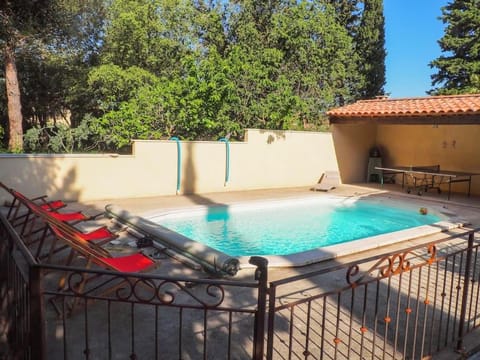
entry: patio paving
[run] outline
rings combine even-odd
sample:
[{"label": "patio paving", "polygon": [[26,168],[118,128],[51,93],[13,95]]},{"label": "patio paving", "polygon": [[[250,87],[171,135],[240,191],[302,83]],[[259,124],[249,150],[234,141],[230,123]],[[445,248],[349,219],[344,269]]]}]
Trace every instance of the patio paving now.
[{"label": "patio paving", "polygon": [[[322,196],[323,193],[313,192],[306,187],[296,188],[260,190],[177,196],[166,196],[150,198],[132,199],[110,199],[82,204],[76,204],[82,208],[101,210],[108,204],[114,204],[135,214],[143,214],[158,210],[176,209],[200,205],[223,205],[252,200],[261,200],[310,196]],[[406,193],[397,185],[387,184],[383,186],[373,183],[368,184],[342,185],[328,193],[348,197],[354,196],[379,195],[386,196],[411,203],[417,203],[422,207],[425,203],[438,207],[442,207],[456,214],[464,220],[470,223],[469,227],[474,228],[480,227],[480,197],[468,197],[462,194],[452,194],[451,200],[447,201],[445,194],[440,194],[436,192],[426,193],[421,196]],[[378,253],[378,249],[351,255],[320,263],[302,267],[288,268],[269,268],[269,281],[273,281],[339,264],[354,262]],[[201,277],[205,275],[174,261],[168,260],[162,262],[160,273]],[[278,296],[278,302],[291,301],[296,298],[306,296],[304,288],[310,288],[309,295],[313,291],[312,284],[297,283],[294,287],[289,287],[287,292]],[[437,235],[410,241],[408,245],[413,245],[431,241],[447,235],[442,233]],[[251,269],[242,269],[234,279],[248,280],[253,278],[253,273]],[[439,358],[450,359],[461,358],[460,354],[448,350],[438,354]],[[387,246],[382,250],[393,253],[408,246],[404,243]],[[279,334],[280,342],[276,347],[275,358],[282,358],[282,350],[277,347],[284,345],[287,338],[280,340],[283,335]],[[469,349],[474,349],[479,343],[474,336],[473,339],[465,342]],[[342,275],[331,273],[330,278],[331,285],[337,283]],[[242,299],[242,293],[232,297],[236,301],[247,303],[246,299]],[[342,327],[341,331],[348,333],[348,326]],[[321,288],[325,289],[326,284],[322,283],[317,290]],[[367,353],[365,359],[372,355]],[[395,350],[390,349],[390,354]],[[360,342],[358,338],[354,341]]]},{"label": "patio paving", "polygon": [[[69,208],[83,210],[91,214],[102,212],[107,204],[114,204],[135,214],[140,215],[156,210],[176,209],[198,205],[212,205],[229,204],[251,200],[261,200],[310,196],[321,196],[325,193],[313,192],[304,187],[299,188],[275,189],[193,195],[127,199],[108,199],[92,202],[69,204]],[[480,198],[454,194],[449,202],[445,194],[427,193],[422,196],[405,194],[397,185],[388,184],[382,187],[378,184],[342,185],[328,193],[350,197],[354,196],[377,195],[387,196],[412,203],[418,202],[419,206],[428,203],[432,206],[445,208],[470,223],[472,228],[480,227]],[[288,268],[268,268],[268,281],[273,281],[329,267],[333,264],[344,264],[357,261],[379,253],[377,249],[302,267]],[[320,283],[305,280],[280,291],[277,298],[278,303],[293,301],[336,285],[345,274],[331,272],[328,280]],[[160,266],[156,272],[161,275],[176,276],[195,278],[205,278],[209,275],[175,258],[161,254],[159,258]],[[237,290],[228,295],[225,305],[255,306],[255,299],[250,293]],[[211,319],[217,325],[208,336],[219,339],[217,344],[210,345],[209,354],[222,353],[215,348],[225,346],[220,339],[225,321],[223,313]],[[127,231],[121,234],[119,245],[110,245],[110,249],[121,254],[136,251],[130,244],[134,238]],[[234,345],[235,359],[249,358],[251,354],[244,349],[251,348],[251,337],[241,336],[239,342]],[[288,341],[287,330],[278,331],[274,358],[283,358],[283,349]],[[130,320],[120,308],[115,313],[117,317],[116,337],[121,337],[121,328],[130,326]],[[173,339],[163,339],[165,347],[162,347],[162,355],[168,359],[173,358],[178,345]],[[251,316],[236,321],[239,332],[249,333],[252,322]],[[241,269],[233,280],[253,280],[254,273],[252,269]],[[441,233],[430,237],[416,239],[408,242],[408,246],[427,242],[444,237],[447,234]],[[137,348],[146,348],[154,340],[149,336],[137,339]],[[382,251],[393,253],[407,246],[404,242],[383,248]],[[199,350],[186,348],[184,359],[195,359]],[[443,351],[441,359],[455,359],[461,356],[451,351]],[[193,327],[188,330],[193,338],[202,337],[202,329]],[[470,350],[479,345],[477,338],[465,342]],[[103,339],[92,339],[91,348],[101,348]],[[152,315],[152,309],[144,309],[143,319],[149,319]],[[344,333],[348,333],[350,325],[343,322],[339,330]],[[96,223],[118,226],[106,218]],[[56,322],[53,308],[47,318],[52,322]],[[53,343],[59,334],[52,333],[48,335]],[[190,318],[186,315],[186,322],[197,323],[198,319]],[[333,329],[336,315],[332,314],[329,318]],[[79,345],[74,353],[81,354],[83,343]],[[361,340],[358,336],[354,336],[352,342],[359,344]],[[221,355],[210,355],[209,359],[222,359]],[[53,358],[61,357],[60,353],[52,354]],[[363,358],[370,358],[371,353],[365,353]],[[162,321],[169,322],[167,313]],[[117,354],[114,358],[123,358],[123,354]],[[204,289],[193,289],[192,292],[200,292]],[[359,319],[355,319],[356,325],[360,326]],[[148,352],[144,352],[145,359],[149,357]],[[296,316],[303,317],[304,323],[306,314]],[[389,344],[389,353],[394,352]],[[372,338],[361,339],[372,342]],[[327,353],[326,358],[330,358],[331,353]],[[171,356],[167,353],[173,348]],[[315,310],[321,312],[321,307]],[[279,319],[280,324],[285,320]],[[353,349],[359,348],[356,344]],[[400,322],[397,327],[402,327]],[[125,345],[125,351],[129,348]]]}]

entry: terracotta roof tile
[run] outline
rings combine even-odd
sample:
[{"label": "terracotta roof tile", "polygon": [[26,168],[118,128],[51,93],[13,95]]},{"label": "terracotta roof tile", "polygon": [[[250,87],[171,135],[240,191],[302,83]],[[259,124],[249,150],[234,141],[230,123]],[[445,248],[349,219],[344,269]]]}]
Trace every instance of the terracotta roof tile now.
[{"label": "terracotta roof tile", "polygon": [[355,103],[338,108],[332,109],[326,113],[331,117],[377,117],[400,116],[424,116],[467,115],[480,114],[480,94],[473,95],[457,95],[391,99],[383,98],[368,100],[362,100]]}]

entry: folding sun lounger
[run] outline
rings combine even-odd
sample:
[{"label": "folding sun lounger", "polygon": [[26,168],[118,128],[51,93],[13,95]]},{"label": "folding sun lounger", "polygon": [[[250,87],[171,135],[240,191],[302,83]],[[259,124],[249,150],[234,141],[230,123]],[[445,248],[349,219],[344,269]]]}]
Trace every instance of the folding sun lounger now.
[{"label": "folding sun lounger", "polygon": [[[92,258],[94,262],[118,271],[139,271],[144,270],[147,266],[151,266],[155,264],[153,260],[141,253],[113,258],[110,253],[93,242],[88,236],[84,236],[75,228],[70,225],[59,220],[50,212],[43,209],[39,206],[15,191],[13,191],[18,200],[22,202],[34,215],[43,220],[57,237],[64,241],[75,250],[88,258]],[[103,230],[103,227],[97,230]]]},{"label": "folding sun lounger", "polygon": [[[80,211],[72,212],[58,212],[59,209],[66,207],[66,205],[62,200],[47,201],[45,196],[37,197],[39,198],[29,199],[24,195],[8,187],[0,181],[0,187],[2,187],[13,196],[13,200],[10,206],[7,218],[13,226],[23,225],[22,226],[23,231],[27,223],[28,223],[31,212],[27,206],[27,212],[19,214],[21,207],[21,202],[19,202],[19,195],[33,204],[44,210],[51,212],[51,215],[61,221],[82,221],[94,219],[100,215],[88,216]],[[25,219],[20,224],[16,221],[20,219]],[[41,200],[40,204],[36,203],[37,200]]]},{"label": "folding sun lounger", "polygon": [[[42,208],[48,211],[57,211],[68,206],[65,202],[61,200],[47,200],[47,195],[44,195],[33,198],[28,199],[38,205]],[[7,218],[14,227],[17,221],[17,220],[24,219],[29,213],[20,213],[20,209],[21,205],[17,198],[13,196],[13,199],[9,205],[8,204],[9,209],[7,214]],[[7,192],[11,193],[13,189],[11,189],[1,182],[0,183],[0,187],[4,188]],[[72,217],[79,217],[79,215],[75,215]],[[80,220],[78,219],[72,219],[75,220]]]},{"label": "folding sun lounger", "polygon": [[[44,215],[49,218],[62,222],[64,227],[65,228],[80,239],[87,242],[94,241],[101,245],[106,243],[118,237],[118,235],[112,232],[105,226],[103,226],[87,233],[82,232],[67,222],[65,222],[73,218],[77,218],[81,217],[76,215],[64,216],[59,216],[59,214],[63,215],[66,213],[58,213],[50,211],[46,211],[42,207],[38,207],[38,211],[43,211]],[[41,236],[36,239],[39,243],[35,257],[37,258],[41,256],[41,251],[48,234],[47,227],[44,227]],[[35,214],[31,207],[36,205],[31,202],[29,207],[28,203],[28,199],[18,192],[14,191],[14,195],[26,205],[33,214]],[[57,237],[54,237],[51,244],[50,249],[48,252],[48,261],[50,261],[53,254],[57,251],[56,247]],[[93,219],[80,212],[66,214],[81,214],[82,221],[84,220]],[[33,229],[35,221],[38,216],[34,219],[32,219],[30,228]],[[29,234],[24,235],[28,238]],[[44,221],[45,217],[42,217]]]},{"label": "folding sun lounger", "polygon": [[[83,221],[95,219],[101,214],[94,216],[88,216],[80,212],[60,213],[55,211],[54,207],[58,208],[63,207],[64,202],[60,200],[49,202],[44,201],[40,205],[20,193],[7,187],[0,182],[0,186],[7,190],[14,198],[11,204],[15,204],[15,212],[10,212],[9,220],[15,228],[20,228],[19,232],[28,248],[38,242],[34,257],[39,259],[47,234],[47,228],[45,222],[37,223],[38,217],[33,212],[31,207],[35,207],[44,212],[54,219],[64,222],[66,227],[70,228],[71,232],[75,234],[80,238],[86,241],[96,241],[101,245],[118,237],[118,235],[112,232],[105,226],[103,226],[92,231],[85,233],[79,230],[67,222],[72,220],[79,221]],[[48,262],[53,254],[61,249],[55,249],[57,239],[54,237],[48,253]],[[17,214],[22,206],[27,210],[23,217],[23,222],[19,223],[14,221],[20,218],[14,214]],[[33,236],[41,231],[41,236]]]},{"label": "folding sun lounger", "polygon": [[[83,238],[74,227],[53,217],[51,212],[43,209],[16,191],[12,190],[12,192],[21,203],[29,209],[34,216],[42,220],[55,237],[69,246],[72,250],[66,263],[70,263],[76,253],[82,256],[87,261],[85,266],[88,270],[93,263],[103,269],[116,271],[124,273],[131,273],[144,272],[155,268],[158,264],[149,257],[140,252],[133,254],[124,256],[114,257],[106,250],[92,241],[88,241]],[[93,290],[103,289],[102,294],[110,293],[124,284],[128,280],[128,276],[126,279],[117,278],[112,280],[121,280],[121,281],[109,286],[105,286],[112,281],[108,280],[101,284],[94,284]],[[80,282],[76,284],[75,289],[70,289],[78,292],[83,292],[86,284],[91,280],[100,277],[100,275],[82,276]],[[59,288],[63,288],[65,284],[65,276],[59,280]],[[147,286],[151,290],[155,289],[143,283],[142,284]],[[76,301],[71,306],[72,311]]]},{"label": "folding sun lounger", "polygon": [[[46,200],[46,195],[30,199],[32,201],[38,204],[39,206],[48,211],[56,211],[63,208],[67,206],[67,204],[61,200],[57,200],[49,201]],[[9,207],[9,212],[8,210],[7,218],[14,222],[26,216],[28,214],[22,214],[17,216],[13,215],[18,213],[18,209],[20,206],[20,204],[14,197]]]},{"label": "folding sun lounger", "polygon": [[52,219],[46,219],[50,228],[55,236],[69,245],[74,250],[86,258],[87,262],[87,268],[89,268],[92,263],[97,265],[102,268],[123,272],[141,272],[149,270],[157,266],[154,260],[140,252],[134,254],[117,257],[113,257],[109,252],[97,244],[84,240],[62,224],[54,223]]},{"label": "folding sun lounger", "polygon": [[[103,226],[92,231],[85,233],[78,230],[78,229],[67,223],[64,225],[69,228],[72,233],[77,236],[84,241],[90,242],[94,242],[99,245],[105,244],[117,238],[119,234],[116,234],[111,231],[105,226]],[[54,236],[50,246],[50,249],[47,254],[49,263],[54,254],[59,251],[63,249],[63,247],[57,250],[56,246],[58,238]],[[47,231],[45,231],[40,238],[40,243],[37,250],[36,258],[40,257],[40,252],[45,240],[47,237]]]},{"label": "folding sun lounger", "polygon": [[[70,263],[76,253],[85,258],[86,262],[84,266],[88,270],[93,265],[105,270],[109,270],[124,273],[142,273],[155,269],[158,264],[149,257],[140,252],[129,255],[114,257],[106,250],[94,243],[85,241],[72,233],[60,223],[55,223],[53,219],[48,220],[48,226],[56,237],[70,246],[72,250],[68,262]],[[136,288],[136,284],[140,285],[150,292],[156,294],[156,288],[153,282],[136,280],[127,275],[124,277],[112,277],[108,275],[96,274],[86,274],[81,277],[80,281],[74,284],[67,283],[65,275],[60,278],[58,284],[58,289],[69,292],[72,291],[77,294],[93,294],[95,291],[95,297],[105,296],[125,286]],[[78,298],[74,297],[68,307],[70,313],[74,311],[78,303]],[[54,307],[58,310],[54,297],[50,301]],[[87,284],[93,281],[92,285],[87,289]],[[135,294],[138,290],[134,290]]]},{"label": "folding sun lounger", "polygon": [[336,188],[340,183],[340,177],[338,172],[336,171],[325,171],[325,172],[320,179],[318,183],[313,186],[311,190],[318,191],[329,191]]}]

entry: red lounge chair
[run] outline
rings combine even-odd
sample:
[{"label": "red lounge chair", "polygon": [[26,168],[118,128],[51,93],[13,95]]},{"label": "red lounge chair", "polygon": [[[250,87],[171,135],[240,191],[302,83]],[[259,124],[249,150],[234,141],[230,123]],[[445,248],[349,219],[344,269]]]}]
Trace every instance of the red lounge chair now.
[{"label": "red lounge chair", "polygon": [[[53,200],[47,201],[46,199],[46,195],[40,197],[32,198],[30,200],[36,203],[41,207],[46,210],[54,210],[52,211],[58,210],[67,206],[67,204],[61,200]],[[14,198],[11,204],[10,203],[9,211],[7,217],[11,217],[10,216],[12,212],[18,205],[17,206],[18,201]]]},{"label": "red lounge chair", "polygon": [[56,237],[69,245],[77,252],[84,256],[87,260],[87,264],[93,263],[103,268],[123,272],[130,272],[130,273],[147,271],[155,266],[156,264],[153,260],[142,253],[137,253],[130,255],[116,257],[112,257],[110,253],[98,245],[83,239],[62,224],[56,223],[47,219],[49,226]]},{"label": "red lounge chair", "polygon": [[50,211],[47,211],[24,196],[14,190],[11,190],[12,194],[29,209],[32,213],[46,222],[56,237],[64,241],[74,249],[96,264],[118,271],[125,271],[134,272],[143,271],[156,264],[153,260],[146,256],[140,253],[122,257],[114,258],[105,250],[91,240],[97,239],[102,234],[112,234],[105,228],[100,228],[90,233],[82,233],[72,226],[62,221]]},{"label": "red lounge chair", "polygon": [[[42,209],[51,213],[51,215],[61,221],[82,221],[94,219],[100,215],[88,216],[81,212],[80,211],[63,213],[56,211],[66,206],[66,205],[62,200],[46,201],[46,197],[42,196],[34,199],[29,199],[24,195],[8,187],[0,181],[0,187],[2,187],[14,197],[8,213],[7,218],[14,226],[18,226],[20,224],[14,224],[15,221],[21,218],[26,218],[26,220],[22,223],[23,229],[28,222],[28,218],[30,211],[26,214],[18,215],[21,203],[25,204],[23,200],[28,201],[33,205],[37,206]],[[38,200],[42,200],[40,204],[37,203]]]},{"label": "red lounge chair", "polygon": [[[56,211],[63,208],[67,206],[67,204],[61,200],[47,201],[46,196],[42,196],[30,199],[30,200],[34,202],[44,209],[50,211]],[[7,214],[7,218],[14,226],[17,221],[26,217],[29,213],[20,213],[19,215],[19,210],[21,206],[20,202],[14,197],[9,207],[9,210]],[[0,185],[9,191],[9,189],[0,182]]]},{"label": "red lounge chair", "polygon": [[[51,212],[43,209],[18,192],[12,190],[12,194],[25,206],[29,209],[34,216],[43,220],[56,238],[67,244],[72,249],[66,263],[70,263],[75,253],[78,253],[86,259],[86,268],[88,268],[93,264],[107,270],[112,270],[124,273],[142,272],[147,271],[156,267],[156,262],[142,253],[138,253],[130,255],[118,257],[112,257],[110,253],[94,242],[85,240],[75,228],[68,224],[59,220],[53,216]],[[109,281],[107,281],[100,286],[94,284],[93,291],[97,291],[101,288],[103,288],[102,294],[106,294],[124,285],[126,281],[121,281],[117,284],[105,287]],[[90,281],[99,276],[85,276],[72,290],[80,293],[84,291],[85,285]],[[59,288],[64,288],[65,276],[59,280]],[[140,282],[141,285],[146,285],[151,290],[155,289],[147,283]],[[71,310],[75,307],[76,299],[74,299]]]},{"label": "red lounge chair", "polygon": [[[54,218],[48,219],[48,226],[56,237],[70,246],[72,249],[68,262],[72,260],[75,253],[79,254],[86,259],[86,269],[90,268],[93,263],[102,269],[115,271],[123,273],[138,273],[153,270],[158,265],[155,261],[142,253],[137,253],[129,255],[116,257],[112,257],[110,253],[93,242],[86,241],[77,236],[68,229],[64,223],[58,222]],[[153,282],[145,281],[140,281],[133,279],[127,275],[125,278],[112,278],[108,275],[94,274],[86,274],[81,276],[81,280],[74,284],[69,283],[66,288],[66,277],[64,276],[59,279],[58,286],[59,290],[72,291],[77,294],[93,294],[95,291],[95,297],[99,297],[104,296],[125,286],[129,287],[136,286],[131,284],[138,284],[145,288],[150,292],[156,292],[156,287]],[[72,313],[77,306],[79,298],[73,297],[68,307],[69,313]],[[50,301],[57,311],[61,311],[58,308],[54,297]],[[93,281],[92,285],[88,289],[87,284]]]},{"label": "red lounge chair", "polygon": [[[95,241],[98,245],[102,245],[113,240],[118,237],[118,234],[111,232],[105,225],[92,231],[85,233],[78,230],[78,229],[67,223],[66,226],[71,228],[71,232],[80,238],[84,241]],[[52,255],[59,251],[65,247],[62,247],[56,250],[57,237],[54,237],[51,244],[50,249],[48,252],[48,258],[47,262],[50,262]],[[47,235],[46,230],[42,235],[40,239],[40,243],[37,249],[35,257],[39,258],[41,254],[40,253]]]},{"label": "red lounge chair", "polygon": [[[22,235],[27,246],[30,246],[38,242],[35,257],[37,258],[41,255],[41,251],[47,234],[47,229],[45,225],[36,228],[38,216],[38,213],[35,217],[35,209],[41,211],[58,220],[63,222],[74,221],[83,221],[96,218],[98,215],[92,217],[86,215],[81,212],[60,213],[55,210],[64,206],[64,202],[60,200],[49,202],[45,202],[45,197],[41,197],[44,201],[40,204],[36,203],[34,199],[29,199],[21,193],[7,187],[0,181],[0,186],[7,190],[14,198],[12,204],[15,204],[15,213],[8,218],[11,222],[19,219],[21,217],[15,216],[23,205],[27,210],[26,214],[22,215],[24,219],[23,223],[11,224],[17,227],[21,226],[20,235]],[[86,241],[98,241],[102,244],[112,240],[119,236],[112,232],[105,226],[101,227],[90,232],[84,233],[67,223],[66,226],[70,227],[71,231],[81,238]],[[53,242],[48,253],[48,259],[50,261],[52,254],[60,249],[55,249],[56,237]],[[42,236],[33,239],[33,234],[43,230]],[[29,225],[27,231],[27,223]]]},{"label": "red lounge chair", "polygon": [[[61,200],[47,200],[47,195],[43,195],[38,197],[33,198],[29,199],[34,202],[46,210],[58,210],[67,206],[67,204]],[[18,218],[12,216],[14,212],[18,212],[18,208],[20,204],[16,198],[14,197],[12,201],[9,206],[9,209],[7,214],[7,218],[12,222],[16,221]],[[11,189],[1,182],[0,183],[0,187],[3,187],[7,191],[11,193]],[[25,214],[21,215],[20,214],[20,218],[25,216]]]},{"label": "red lounge chair", "polygon": [[[31,213],[41,217],[44,221],[48,222],[48,218],[52,218],[56,220],[64,223],[64,227],[68,229],[73,235],[84,241],[99,241],[99,244],[103,244],[112,240],[118,237],[118,235],[113,233],[105,226],[101,227],[90,232],[84,233],[66,222],[73,220],[87,220],[95,218],[93,217],[89,217],[81,212],[65,213],[60,213],[52,211],[48,211],[34,203],[24,196],[12,189],[12,192],[16,199],[24,204],[28,208]],[[38,240],[40,241],[35,256],[37,258],[39,257],[47,234],[46,228],[45,227],[43,233]],[[55,237],[50,247],[48,254],[48,261],[50,261],[52,256],[57,250],[55,247],[57,238]],[[30,227],[30,232],[26,235],[27,239],[33,231],[35,220],[32,220]],[[22,228],[22,233],[24,233],[25,227]],[[30,245],[37,241],[33,241]],[[42,212],[44,216],[41,216]]]}]

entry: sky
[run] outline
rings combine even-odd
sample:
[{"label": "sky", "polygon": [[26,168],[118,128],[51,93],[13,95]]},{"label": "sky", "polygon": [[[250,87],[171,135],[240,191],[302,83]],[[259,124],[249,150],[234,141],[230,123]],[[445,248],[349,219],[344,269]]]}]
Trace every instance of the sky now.
[{"label": "sky", "polygon": [[450,0],[384,0],[385,32],[386,36],[385,40],[387,52],[386,65],[386,82],[385,91],[392,98],[427,96],[426,92],[432,88],[430,75],[436,72],[427,65],[442,54],[437,41],[444,35],[444,23],[437,17],[441,16],[441,7],[446,5]]}]

